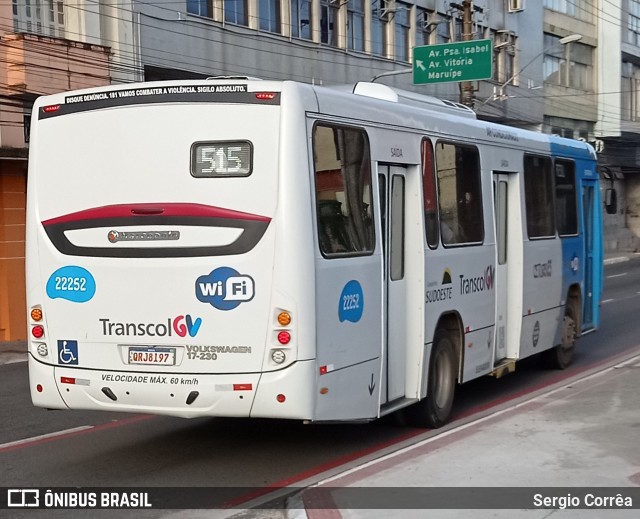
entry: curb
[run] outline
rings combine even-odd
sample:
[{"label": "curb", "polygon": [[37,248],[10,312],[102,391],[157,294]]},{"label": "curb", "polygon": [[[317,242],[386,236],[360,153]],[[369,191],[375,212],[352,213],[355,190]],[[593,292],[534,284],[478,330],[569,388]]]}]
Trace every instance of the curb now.
[{"label": "curb", "polygon": [[27,353],[27,341],[0,341],[0,353]]}]

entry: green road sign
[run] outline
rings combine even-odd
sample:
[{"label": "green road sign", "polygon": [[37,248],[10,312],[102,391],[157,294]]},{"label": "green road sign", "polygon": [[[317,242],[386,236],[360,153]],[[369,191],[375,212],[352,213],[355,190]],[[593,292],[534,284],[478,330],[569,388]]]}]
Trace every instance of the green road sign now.
[{"label": "green road sign", "polygon": [[420,84],[444,82],[454,82],[478,80],[491,78],[492,58],[492,40],[484,39],[415,47],[413,51],[413,84]]}]

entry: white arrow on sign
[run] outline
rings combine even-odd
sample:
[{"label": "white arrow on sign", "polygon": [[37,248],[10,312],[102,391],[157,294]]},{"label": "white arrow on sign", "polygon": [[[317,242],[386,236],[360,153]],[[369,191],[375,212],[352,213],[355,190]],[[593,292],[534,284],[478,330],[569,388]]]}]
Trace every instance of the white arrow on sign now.
[{"label": "white arrow on sign", "polygon": [[422,70],[423,71],[427,70],[426,69],[426,68],[421,60],[416,60],[416,66]]}]

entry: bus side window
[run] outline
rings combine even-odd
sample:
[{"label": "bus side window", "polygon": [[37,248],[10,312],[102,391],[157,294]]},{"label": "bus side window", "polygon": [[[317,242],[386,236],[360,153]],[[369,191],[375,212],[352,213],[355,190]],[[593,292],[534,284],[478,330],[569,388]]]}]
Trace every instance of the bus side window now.
[{"label": "bus side window", "polygon": [[438,142],[436,146],[436,164],[438,183],[438,193],[440,228],[443,244],[450,245],[481,243],[484,239],[484,231],[479,156],[476,147],[442,142]]},{"label": "bus side window", "polygon": [[525,155],[524,160],[524,179],[527,232],[529,238],[551,238],[556,236],[555,227],[552,165],[549,157]]},{"label": "bus side window", "polygon": [[346,230],[347,225],[341,209],[342,203],[336,200],[318,200],[318,219],[319,223],[318,228],[320,244],[323,251],[337,253],[344,252],[348,252],[353,249],[353,245],[350,243],[349,236]]},{"label": "bus side window", "polygon": [[559,236],[569,236],[578,234],[577,196],[576,187],[575,163],[568,160],[558,159],[555,164],[555,186],[556,194],[555,198],[556,208],[556,225]]},{"label": "bus side window", "polygon": [[436,188],[435,177],[433,151],[431,141],[423,138],[422,145],[423,188],[423,197],[425,217],[425,233],[428,246],[433,249],[437,247],[439,240],[439,230],[437,208]]},{"label": "bus side window", "polygon": [[370,212],[372,207],[371,174],[368,140],[363,130],[339,126],[331,126],[319,123],[314,127],[313,138],[313,149],[316,191],[316,207],[318,240],[322,254],[327,257],[340,255],[369,254],[373,252],[374,245],[373,220]]}]

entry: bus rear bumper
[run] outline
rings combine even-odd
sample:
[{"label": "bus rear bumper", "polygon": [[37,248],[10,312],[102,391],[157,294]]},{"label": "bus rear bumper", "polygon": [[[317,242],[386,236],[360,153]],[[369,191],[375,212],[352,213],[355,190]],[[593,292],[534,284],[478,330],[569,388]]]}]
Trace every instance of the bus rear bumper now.
[{"label": "bus rear bumper", "polygon": [[306,361],[299,361],[279,371],[263,373],[260,381],[251,413],[251,417],[300,419],[305,420],[314,420],[314,391],[317,385],[317,375],[315,359]]},{"label": "bus rear bumper", "polygon": [[[30,356],[31,386],[32,399],[35,406],[60,409],[62,408],[157,414],[189,418],[206,416],[237,417],[256,416],[260,417],[309,419],[312,411],[311,396],[312,374],[315,363],[311,361],[300,362],[278,372],[221,375],[130,372],[110,371],[54,366],[41,363]],[[37,391],[38,383],[45,389]]]},{"label": "bus rear bumper", "polygon": [[30,354],[28,355],[29,373],[29,384],[32,401],[35,406],[51,409],[66,409],[67,407],[59,392],[55,379],[53,367],[38,361]]}]

